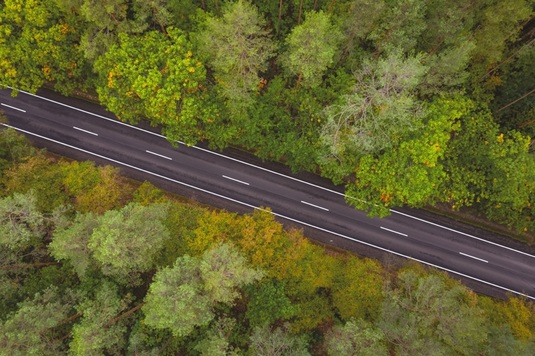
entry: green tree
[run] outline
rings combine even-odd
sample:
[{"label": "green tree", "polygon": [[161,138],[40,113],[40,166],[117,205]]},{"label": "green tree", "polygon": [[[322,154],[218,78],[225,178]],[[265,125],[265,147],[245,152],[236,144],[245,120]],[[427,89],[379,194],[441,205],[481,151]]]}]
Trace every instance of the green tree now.
[{"label": "green tree", "polygon": [[229,344],[229,336],[236,327],[236,320],[229,318],[222,318],[217,321],[196,345],[194,349],[202,355],[208,356],[215,355],[238,355]]},{"label": "green tree", "polygon": [[431,354],[435,355],[452,354],[473,355],[484,351],[487,340],[487,331],[481,309],[477,309],[475,296],[471,294],[459,283],[437,274],[423,275],[411,270],[400,272],[398,276],[398,288],[389,288],[384,301],[381,319],[378,324],[385,336],[386,340],[395,346],[396,353],[405,354]]},{"label": "green tree", "polygon": [[[14,130],[10,128],[5,129],[0,129],[0,185],[1,183],[1,178],[6,170],[11,167],[11,166],[24,161],[35,154],[36,151],[25,136],[19,134]],[[5,118],[1,113],[0,115],[0,122]]]},{"label": "green tree", "polygon": [[61,226],[54,232],[52,240],[48,246],[50,253],[56,260],[63,261],[68,261],[80,279],[84,279],[92,272],[98,270],[98,264],[94,259],[91,251],[88,246],[88,243],[94,230],[99,224],[98,218],[92,214],[77,214],[74,221],[70,222],[64,226]]},{"label": "green tree", "polygon": [[74,16],[65,16],[58,7],[55,1],[19,0],[6,0],[0,8],[0,81],[5,85],[34,92],[46,82],[53,83],[54,88],[64,93],[69,93],[77,86],[85,87],[83,81],[87,72],[88,67],[77,47],[80,37],[78,30],[80,23]]},{"label": "green tree", "polygon": [[170,236],[162,221],[167,217],[168,204],[154,204],[147,206],[143,206],[137,203],[131,203],[120,210],[110,210],[100,217],[90,213],[77,215],[74,221],[59,227],[55,233],[49,247],[51,253],[57,260],[68,260],[81,279],[87,277],[100,269],[103,273],[116,279],[119,283],[134,284],[140,283],[139,274],[153,268],[155,261],[162,249],[164,243]]},{"label": "green tree", "polygon": [[424,113],[422,104],[416,97],[414,91],[426,69],[420,62],[421,58],[417,57],[410,57],[406,58],[398,51],[376,62],[366,61],[360,70],[355,73],[357,84],[352,88],[352,93],[342,96],[340,104],[331,105],[325,109],[326,122],[322,130],[322,141],[326,149],[320,157],[320,163],[331,178],[338,182],[345,176],[349,174],[356,164],[355,160],[364,153],[377,153],[388,148],[396,146],[404,134],[422,127],[421,120]]},{"label": "green tree", "polygon": [[202,293],[202,282],[198,267],[198,260],[187,255],[178,259],[173,267],[164,268],[156,273],[145,298],[145,304],[142,309],[145,315],[144,323],[156,329],[169,329],[177,337],[184,337],[193,331],[196,326],[206,326],[214,317],[209,297]]},{"label": "green tree", "polygon": [[[147,271],[153,266],[156,255],[161,251],[164,241],[169,238],[169,234],[162,222],[168,212],[168,206],[164,204],[155,204],[148,206],[143,206],[135,203],[131,203],[120,210],[109,210],[99,219],[98,224],[93,230],[87,246],[92,252],[95,259],[101,263],[103,272],[128,283],[134,283],[137,273]],[[134,277],[134,281],[129,279]]]},{"label": "green tree", "polygon": [[418,88],[419,92],[428,96],[442,94],[446,92],[460,90],[470,75],[467,69],[471,59],[471,54],[475,47],[472,32],[476,15],[483,1],[461,2],[453,2],[445,0],[430,0],[425,2],[425,29],[417,39],[418,43],[416,49],[427,54],[423,61],[430,68],[423,78],[421,84]]},{"label": "green tree", "polygon": [[472,108],[460,117],[460,127],[455,137],[451,142],[444,156],[444,166],[446,174],[445,187],[446,200],[456,209],[465,206],[475,205],[485,213],[489,218],[515,228],[520,231],[533,231],[535,227],[533,217],[534,168],[535,163],[533,156],[529,154],[529,138],[514,131],[503,133],[494,121],[485,105],[480,105]]},{"label": "green tree", "polygon": [[150,28],[158,27],[164,34],[166,32],[165,28],[173,23],[179,23],[174,21],[173,14],[170,10],[171,5],[169,1],[165,0],[135,0],[132,5],[135,13],[135,21]]},{"label": "green tree", "polygon": [[31,190],[36,198],[37,209],[45,213],[52,213],[55,209],[68,204],[69,200],[64,193],[62,182],[63,172],[53,159],[48,157],[41,153],[31,157],[13,167],[6,173],[5,178],[6,192],[10,194],[13,193],[27,193]]},{"label": "green tree", "polygon": [[513,0],[505,2],[493,0],[484,2],[484,6],[479,10],[476,18],[477,22],[473,34],[476,46],[472,53],[472,65],[475,72],[475,80],[479,80],[489,66],[500,62],[508,45],[516,41],[522,27],[520,24],[532,16],[532,3],[528,0]]},{"label": "green tree", "polygon": [[369,211],[373,214],[384,215],[388,214],[387,207],[403,205],[420,206],[442,198],[440,188],[444,182],[446,173],[442,162],[450,140],[452,131],[458,126],[455,120],[463,115],[467,111],[466,103],[460,99],[438,100],[430,105],[424,123],[425,130],[421,129],[406,136],[399,146],[387,151],[381,155],[376,157],[370,155],[361,157],[355,170],[355,182],[347,184],[348,203],[358,208]]},{"label": "green tree", "polygon": [[332,292],[332,302],[333,306],[343,320],[358,319],[375,320],[380,313],[383,297],[383,272],[381,266],[375,261],[368,259],[361,260],[355,257],[350,257],[342,262],[342,266],[337,269],[334,278]]},{"label": "green tree", "polygon": [[288,297],[285,292],[284,283],[273,279],[265,279],[254,285],[252,285],[248,288],[249,300],[247,307],[247,311],[245,315],[249,321],[250,327],[261,327],[265,325],[270,325],[279,320],[288,320],[296,313],[296,309]]},{"label": "green tree", "polygon": [[206,98],[206,92],[203,86],[206,74],[204,66],[192,53],[192,46],[182,31],[172,28],[167,28],[167,35],[154,31],[148,32],[141,36],[120,34],[118,44],[114,45],[94,63],[99,76],[97,88],[100,101],[122,120],[134,123],[143,118],[148,118],[153,125],[164,125],[164,132],[170,141],[182,140],[191,145],[202,139],[204,126],[214,121],[215,113]]},{"label": "green tree", "polygon": [[230,304],[239,296],[238,287],[249,284],[262,278],[263,274],[259,271],[249,267],[245,258],[232,244],[219,244],[204,253],[199,267],[203,284],[204,291],[209,297],[214,302]]},{"label": "green tree", "polygon": [[328,355],[353,355],[372,356],[389,355],[388,349],[383,332],[375,326],[360,319],[356,321],[351,320],[342,326],[336,326],[328,332],[325,338],[325,343]]},{"label": "green tree", "polygon": [[246,109],[250,106],[253,99],[252,95],[258,91],[261,80],[260,74],[267,70],[267,62],[274,54],[274,45],[270,37],[270,32],[267,28],[265,21],[261,16],[255,6],[244,0],[240,0],[225,7],[221,17],[207,17],[204,30],[199,34],[198,43],[201,50],[208,58],[208,62],[214,70],[214,75],[217,80],[222,96],[227,100],[228,106],[235,119],[239,120],[240,116],[246,115]]},{"label": "green tree", "polygon": [[82,316],[72,329],[72,340],[69,345],[69,353],[76,355],[97,355],[105,353],[110,354],[118,354],[123,350],[125,343],[125,335],[127,331],[126,325],[122,322],[115,322],[116,317],[127,308],[129,301],[129,296],[123,298],[119,295],[117,286],[109,282],[104,281],[98,288],[93,298],[82,301],[76,308]]},{"label": "green tree", "polygon": [[42,213],[37,209],[35,196],[30,192],[26,194],[20,194],[16,193],[0,200],[0,244],[16,251],[24,250],[32,246],[40,245],[46,233],[46,220]]},{"label": "green tree", "polygon": [[16,312],[8,316],[4,322],[0,322],[0,348],[3,354],[18,355],[38,354],[41,355],[56,355],[61,352],[62,340],[54,332],[54,328],[60,325],[63,320],[67,319],[73,306],[73,301],[67,296],[60,296],[55,288],[51,287],[36,295],[31,299],[26,300],[20,303]]},{"label": "green tree", "polygon": [[288,325],[286,325],[272,329],[267,325],[260,327],[256,327],[250,337],[250,350],[253,354],[265,356],[276,355],[284,355],[301,356],[310,355],[307,349],[307,343],[304,337],[296,336],[290,334]]},{"label": "green tree", "polygon": [[384,0],[377,1],[371,0],[355,0],[345,3],[338,3],[334,10],[337,20],[344,35],[341,42],[339,64],[351,70],[360,64],[361,56],[366,53],[363,49],[366,44],[367,38],[372,31],[380,24],[380,20],[387,8],[386,4]]},{"label": "green tree", "polygon": [[293,28],[291,32],[287,37],[285,42],[287,47],[285,53],[281,55],[281,62],[286,71],[290,74],[298,77],[296,86],[298,89],[301,84],[307,87],[315,87],[322,83],[322,77],[326,71],[334,62],[334,57],[337,52],[341,36],[340,31],[336,26],[332,24],[329,16],[322,11],[306,13],[304,23]]},{"label": "green tree", "polygon": [[141,32],[146,28],[145,24],[134,22],[131,17],[132,11],[129,1],[121,0],[105,0],[101,1],[89,0],[60,0],[71,5],[69,9],[76,11],[85,21],[85,30],[81,39],[80,45],[85,57],[92,61],[107,53],[111,46],[117,43],[119,34],[137,32]]},{"label": "green tree", "polygon": [[535,86],[535,67],[532,65],[535,61],[535,44],[523,46],[513,57],[510,62],[504,65],[500,70],[503,73],[499,79],[503,82],[495,91],[494,99],[490,104],[493,115],[502,127],[509,129],[516,129],[535,138],[535,106],[533,103],[533,98]]},{"label": "green tree", "polygon": [[260,272],[245,266],[245,259],[239,255],[235,248],[228,244],[220,244],[207,251],[202,258],[191,257],[186,255],[177,259],[173,267],[164,268],[156,274],[145,299],[144,311],[146,324],[157,329],[168,329],[177,337],[184,337],[193,331],[195,327],[208,325],[215,315],[213,308],[216,303],[231,304],[238,295],[237,290],[245,285],[253,282],[261,277]]},{"label": "green tree", "polygon": [[386,9],[377,24],[366,38],[372,41],[375,48],[381,53],[387,53],[395,49],[400,49],[405,53],[409,53],[416,47],[418,39],[426,29],[426,22],[425,18],[427,3],[426,1],[410,0],[400,0],[393,2],[389,2]]}]

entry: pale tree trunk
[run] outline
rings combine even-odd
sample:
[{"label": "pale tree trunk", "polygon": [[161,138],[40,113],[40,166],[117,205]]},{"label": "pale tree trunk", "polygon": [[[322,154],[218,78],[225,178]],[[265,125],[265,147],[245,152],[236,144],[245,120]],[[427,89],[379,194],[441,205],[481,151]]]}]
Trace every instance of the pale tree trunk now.
[{"label": "pale tree trunk", "polygon": [[304,0],[301,0],[300,3],[298,18],[298,26],[301,22],[302,12],[303,8],[303,4]]},{"label": "pale tree trunk", "polygon": [[496,112],[499,112],[503,110],[521,100],[533,93],[535,92],[535,88],[529,92],[523,95],[517,99],[513,101],[498,109]]},{"label": "pale tree trunk", "polygon": [[108,322],[105,326],[108,327],[117,322],[134,313],[142,307],[145,303],[141,303],[137,305],[136,306],[113,319]]},{"label": "pale tree trunk", "polygon": [[59,262],[37,262],[39,263],[23,264],[18,264],[1,266],[0,269],[1,270],[23,269],[40,267],[44,267],[52,265],[57,265],[61,263]]},{"label": "pale tree trunk", "polygon": [[298,90],[301,82],[302,80],[302,73],[299,73],[299,74],[296,86],[296,90]]}]

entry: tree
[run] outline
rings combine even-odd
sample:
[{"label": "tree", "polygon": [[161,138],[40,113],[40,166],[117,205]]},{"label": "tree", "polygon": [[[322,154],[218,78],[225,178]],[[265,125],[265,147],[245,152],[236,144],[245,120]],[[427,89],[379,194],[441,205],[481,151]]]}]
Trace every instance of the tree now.
[{"label": "tree", "polygon": [[85,87],[83,82],[88,67],[77,47],[81,35],[77,31],[80,24],[74,16],[63,16],[55,1],[19,0],[6,0],[0,10],[0,81],[5,85],[34,92],[46,82],[53,83],[55,88],[63,93],[69,93],[77,86]]},{"label": "tree", "polygon": [[356,321],[351,320],[342,326],[336,326],[328,332],[325,339],[325,343],[328,355],[355,355],[370,356],[389,355],[388,349],[383,332],[375,326],[360,319]]},{"label": "tree", "polygon": [[199,267],[203,283],[203,287],[205,292],[213,302],[222,303],[229,305],[239,296],[237,288],[241,286],[250,284],[255,281],[260,279],[263,275],[260,271],[250,268],[247,264],[245,257],[231,244],[219,244],[204,253]]},{"label": "tree", "polygon": [[[0,177],[2,177],[5,171],[12,166],[25,160],[34,155],[36,150],[31,145],[26,137],[17,133],[14,129],[8,128],[6,129],[0,129]],[[0,113],[0,122],[3,120],[4,116]]]},{"label": "tree", "polygon": [[96,167],[94,163],[89,161],[81,162],[73,161],[75,162],[61,162],[60,165],[64,174],[63,184],[64,188],[71,197],[75,209],[81,213],[92,212],[98,214],[102,214],[111,209],[117,209],[123,206],[130,197],[132,190],[123,177],[119,176],[119,170],[115,167],[110,166]]},{"label": "tree", "polygon": [[235,120],[239,120],[241,116],[246,115],[246,109],[250,106],[253,99],[252,95],[256,93],[261,81],[260,74],[267,69],[267,62],[272,56],[274,52],[274,45],[270,37],[270,32],[267,28],[265,21],[258,12],[257,8],[247,1],[240,0],[225,7],[221,18],[215,17],[207,17],[204,30],[199,34],[199,41],[200,50],[206,54],[209,63],[214,70],[214,75],[218,82],[222,95],[227,101],[231,113],[235,116]]},{"label": "tree", "polygon": [[351,94],[342,96],[342,103],[329,106],[325,110],[326,122],[323,128],[321,138],[326,150],[320,155],[320,163],[337,183],[354,168],[356,159],[363,154],[374,153],[396,146],[403,135],[422,127],[421,121],[423,114],[422,105],[414,95],[414,91],[426,69],[420,62],[420,57],[410,57],[406,58],[398,51],[390,54],[385,58],[376,62],[366,61],[360,70],[355,74],[357,82],[354,86]]},{"label": "tree", "polygon": [[162,222],[167,213],[168,206],[164,204],[155,204],[148,206],[143,206],[135,203],[131,203],[120,210],[109,210],[102,216],[93,231],[87,245],[92,252],[95,259],[101,263],[103,272],[116,278],[120,281],[131,283],[130,278],[134,278],[137,273],[147,271],[153,266],[156,255],[161,251],[164,241],[169,238],[169,234]]},{"label": "tree", "polygon": [[260,282],[248,288],[249,300],[247,307],[246,317],[249,321],[250,327],[261,327],[265,325],[270,325],[279,320],[287,320],[296,314],[296,309],[292,304],[285,292],[284,283],[273,279],[265,279]]},{"label": "tree", "polygon": [[53,159],[48,157],[43,154],[37,154],[11,168],[5,175],[5,180],[6,192],[13,193],[27,193],[31,190],[36,198],[37,209],[45,213],[52,213],[55,209],[68,204],[68,197],[65,195],[62,182],[63,172]]},{"label": "tree", "polygon": [[165,0],[137,0],[133,2],[133,6],[136,18],[135,21],[143,25],[150,27],[157,27],[164,33],[166,32],[165,28],[173,23],[178,23],[173,19],[173,15],[170,10],[171,4]]},{"label": "tree", "polygon": [[141,36],[119,34],[119,44],[114,45],[94,63],[99,76],[97,91],[101,102],[122,120],[135,123],[142,118],[147,118],[155,125],[164,125],[164,132],[170,141],[182,140],[189,144],[194,144],[203,137],[203,126],[213,122],[216,114],[207,98],[203,85],[206,74],[204,66],[194,55],[192,46],[182,31],[172,28],[167,28],[167,35],[154,31],[147,32]]},{"label": "tree", "polygon": [[368,259],[362,260],[352,256],[342,262],[342,266],[337,269],[334,279],[332,291],[332,302],[338,313],[343,320],[357,319],[375,320],[380,312],[381,306],[383,299],[383,278],[381,266],[375,261]]},{"label": "tree", "polygon": [[400,272],[398,276],[398,288],[389,288],[385,297],[379,326],[389,342],[394,345],[396,353],[407,354],[432,354],[437,355],[457,353],[467,355],[479,354],[484,350],[487,340],[487,333],[482,312],[475,305],[475,296],[458,283],[437,274],[425,275],[410,270]]},{"label": "tree", "polygon": [[151,182],[145,181],[133,192],[133,202],[138,203],[145,206],[155,203],[164,203],[166,200],[165,192],[155,187]]},{"label": "tree", "polygon": [[[502,127],[509,129],[516,129],[535,138],[535,107],[532,100],[533,96],[532,90],[535,89],[535,70],[532,65],[535,61],[535,44],[531,43],[521,48],[513,57],[510,61],[498,70],[503,73],[501,77],[502,83],[496,90],[494,99],[490,104],[493,115]],[[532,92],[532,94],[525,96],[525,94]]]},{"label": "tree", "polygon": [[123,350],[127,328],[123,322],[114,322],[114,320],[122,311],[126,310],[129,300],[128,296],[121,298],[118,292],[118,287],[112,283],[104,281],[99,287],[95,294],[94,299],[87,299],[78,304],[76,308],[78,312],[82,314],[82,318],[72,327],[72,340],[69,345],[69,352],[78,355],[93,355],[105,353],[110,354],[116,354]]},{"label": "tree", "polygon": [[475,47],[472,33],[476,15],[483,1],[459,2],[453,2],[445,0],[428,0],[425,7],[425,29],[417,39],[416,51],[425,52],[424,62],[429,68],[417,90],[428,97],[454,91],[459,91],[468,78],[470,72],[466,71],[471,59],[471,54]]},{"label": "tree", "polygon": [[214,317],[214,307],[216,303],[231,304],[238,295],[237,289],[260,278],[262,273],[245,266],[245,259],[238,254],[233,246],[226,244],[220,244],[207,251],[201,258],[186,255],[177,259],[173,267],[164,268],[157,272],[146,296],[143,311],[145,315],[145,323],[157,329],[169,329],[175,337],[184,337],[193,331],[195,327],[207,326]]},{"label": "tree", "polygon": [[164,268],[156,273],[145,298],[145,304],[142,309],[145,315],[145,324],[157,329],[169,329],[175,337],[183,337],[189,334],[197,326],[206,326],[214,317],[209,297],[202,293],[202,282],[198,268],[198,260],[187,255],[178,259],[173,267]]},{"label": "tree", "polygon": [[115,278],[119,283],[130,284],[139,284],[139,273],[146,272],[152,268],[159,253],[163,249],[163,244],[170,236],[162,221],[167,216],[168,204],[153,204],[146,207],[136,203],[131,203],[120,210],[110,210],[100,217],[90,213],[77,215],[74,221],[59,228],[55,233],[52,241],[49,246],[52,254],[57,260],[68,260],[81,278],[87,277],[89,273],[99,269],[105,274]]},{"label": "tree", "polygon": [[52,240],[48,246],[51,255],[57,260],[61,261],[65,260],[69,262],[80,279],[85,279],[89,273],[98,269],[98,264],[94,259],[91,251],[88,246],[88,243],[94,230],[99,224],[98,218],[92,214],[77,214],[73,222],[68,223],[66,226],[61,226],[54,232]]},{"label": "tree", "polygon": [[354,171],[354,182],[346,184],[346,191],[348,203],[360,209],[367,210],[372,214],[383,215],[388,215],[388,207],[404,205],[417,206],[442,198],[440,188],[445,178],[445,173],[442,162],[450,140],[452,130],[457,127],[455,120],[466,112],[466,103],[459,99],[438,100],[430,105],[424,121],[425,128],[406,135],[398,146],[385,151],[382,155],[375,157],[371,155],[361,157]]},{"label": "tree", "polygon": [[61,352],[61,339],[54,334],[54,328],[58,326],[62,321],[68,317],[73,305],[73,300],[69,300],[69,296],[60,296],[55,288],[51,287],[36,295],[30,300],[26,300],[20,303],[17,311],[6,318],[4,322],[0,322],[0,349],[7,354],[21,355],[25,354],[56,355]]},{"label": "tree", "polygon": [[264,326],[255,328],[250,338],[250,349],[253,354],[258,355],[267,356],[284,355],[301,356],[310,355],[307,349],[307,341],[302,337],[291,335],[288,329],[288,325],[272,329],[267,325]]},{"label": "tree", "polygon": [[[89,0],[75,1],[71,7],[71,11],[75,10],[86,22],[85,29],[80,44],[86,58],[93,62],[98,58],[103,55],[116,43],[119,35],[124,33],[141,32],[146,28],[146,24],[132,22],[130,3],[124,0],[105,0],[101,1]],[[61,0],[72,3],[72,0]]]},{"label": "tree", "polygon": [[302,84],[308,87],[315,87],[322,83],[322,77],[325,72],[334,62],[334,57],[337,51],[341,35],[337,27],[332,24],[329,16],[322,11],[317,12],[307,12],[303,23],[293,28],[285,41],[287,48],[281,58],[281,62],[283,66],[289,74],[298,76],[296,87],[298,88]]},{"label": "tree", "polygon": [[367,38],[372,31],[380,25],[380,20],[385,14],[387,7],[384,0],[377,1],[375,0],[353,0],[344,5],[340,5],[340,9],[336,12],[338,15],[338,20],[341,24],[342,33],[344,34],[341,46],[340,64],[352,70],[358,64],[359,60],[358,56],[363,54],[361,49],[366,43]]},{"label": "tree", "polygon": [[532,16],[532,5],[529,0],[511,0],[506,3],[499,1],[491,1],[483,3],[487,6],[481,8],[477,15],[477,24],[474,31],[474,38],[476,46],[472,54],[472,65],[475,76],[474,80],[479,80],[481,75],[487,70],[489,65],[495,64],[501,60],[504,52],[508,44],[515,42],[521,29],[520,23],[528,19]]},{"label": "tree", "polygon": [[404,54],[410,53],[416,47],[418,39],[422,34],[426,28],[426,22],[425,18],[426,12],[427,2],[415,0],[401,0],[394,3],[390,3],[383,15],[378,22],[378,26],[375,26],[367,38],[372,41],[375,47],[379,53],[387,53],[395,49],[401,49]]},{"label": "tree", "polygon": [[486,105],[479,105],[472,108],[461,116],[459,129],[444,155],[444,166],[446,174],[445,187],[446,200],[456,209],[465,206],[475,205],[479,208],[491,219],[525,232],[535,229],[535,223],[533,219],[534,166],[535,162],[529,151],[530,139],[514,130],[504,134],[493,120]]},{"label": "tree", "polygon": [[42,213],[37,209],[35,196],[31,192],[26,194],[20,194],[16,193],[6,198],[0,199],[0,244],[7,247],[12,250],[19,251],[24,250],[32,246],[36,246],[41,244],[46,232],[46,228],[45,219]]},{"label": "tree", "polygon": [[237,325],[236,320],[229,318],[222,318],[217,321],[195,346],[195,350],[199,352],[202,355],[210,356],[211,355],[238,355],[229,344],[229,336],[233,330]]}]

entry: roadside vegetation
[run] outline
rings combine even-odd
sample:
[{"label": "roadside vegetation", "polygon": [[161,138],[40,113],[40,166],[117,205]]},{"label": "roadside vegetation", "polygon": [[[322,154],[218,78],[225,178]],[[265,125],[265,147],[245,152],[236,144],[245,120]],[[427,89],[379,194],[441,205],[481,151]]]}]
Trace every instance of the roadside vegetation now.
[{"label": "roadside vegetation", "polygon": [[281,160],[294,169],[314,171],[346,186],[350,204],[380,216],[388,214],[388,208],[403,205],[418,207],[440,203],[454,210],[467,209],[528,236],[535,231],[535,157],[532,137],[535,133],[535,59],[533,2],[528,0],[478,0],[470,1],[432,0],[384,0],[184,1],[104,0],[4,0],[0,5],[0,83],[33,92],[46,84],[67,95],[78,89],[97,94],[101,103],[122,120],[134,123],[142,118],[162,127],[170,142],[178,139],[193,144],[205,140],[218,149],[232,144],[248,149],[263,159]]},{"label": "roadside vegetation", "polygon": [[208,208],[168,195],[147,182],[141,183],[127,180],[112,166],[97,167],[91,162],[68,161],[32,147],[23,136],[3,127],[0,132],[0,355],[103,355],[222,355],[226,354],[263,355],[530,355],[535,353],[535,305],[516,296],[498,300],[476,294],[445,274],[413,263],[395,266],[314,245],[298,230],[286,230],[266,211],[243,215]]}]

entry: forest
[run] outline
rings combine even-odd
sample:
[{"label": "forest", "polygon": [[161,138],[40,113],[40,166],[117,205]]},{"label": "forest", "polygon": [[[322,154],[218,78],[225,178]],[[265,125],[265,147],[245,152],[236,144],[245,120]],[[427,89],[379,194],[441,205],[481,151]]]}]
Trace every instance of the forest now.
[{"label": "forest", "polygon": [[0,330],[0,355],[371,355],[531,355],[535,353],[535,304],[522,298],[510,296],[504,300],[478,295],[444,273],[413,263],[384,263],[313,244],[297,229],[286,230],[266,211],[241,215],[211,208],[165,193],[149,183],[132,181],[120,175],[118,169],[108,166],[98,167],[92,162],[71,161],[32,147],[25,137],[3,127],[0,131]]},{"label": "forest", "polygon": [[[5,0],[0,3],[0,85],[35,92],[45,86],[64,94],[94,97],[121,120],[134,124],[143,120],[160,127],[170,142],[207,143],[213,148],[240,147],[263,159],[281,161],[296,171],[311,171],[344,185],[351,205],[382,217],[394,206],[444,206],[453,211],[467,211],[515,230],[532,242],[535,229],[535,13],[533,0],[237,0]],[[512,296],[503,301],[479,295],[442,273],[413,263],[389,265],[315,245],[298,230],[286,230],[267,213],[240,215],[210,208],[166,193],[149,184],[129,181],[114,168],[60,158],[31,146],[25,138],[0,126],[0,355],[158,355],[195,354],[304,355],[530,355],[535,354],[535,308],[532,303]]]}]

